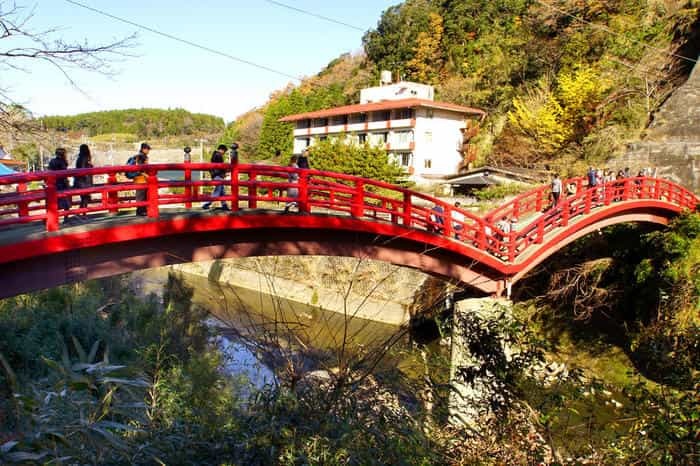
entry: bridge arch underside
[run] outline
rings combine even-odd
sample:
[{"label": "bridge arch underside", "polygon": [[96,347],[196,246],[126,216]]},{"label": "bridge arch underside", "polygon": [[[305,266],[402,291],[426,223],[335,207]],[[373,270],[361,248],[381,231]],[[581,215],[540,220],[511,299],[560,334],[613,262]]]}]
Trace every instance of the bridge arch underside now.
[{"label": "bridge arch underside", "polygon": [[622,206],[614,206],[585,218],[558,231],[531,255],[516,263],[516,272],[512,274],[511,283],[514,283],[521,279],[551,256],[579,239],[604,228],[618,224],[629,223],[648,223],[666,227],[673,218],[679,214],[680,210],[671,210],[666,206],[642,206],[638,207]]},{"label": "bridge arch underside", "polygon": [[[61,285],[168,265],[219,259],[264,256],[299,256],[304,255],[337,256],[376,260],[417,269],[434,276],[472,288],[484,294],[496,294],[502,292],[505,279],[501,272],[476,259],[465,258],[464,249],[472,249],[475,255],[482,254],[472,248],[458,246],[451,249],[438,246],[416,239],[415,235],[389,235],[337,229],[287,227],[289,228],[251,228],[185,232],[89,246],[73,246],[53,253],[33,255],[4,264],[0,298],[8,297]],[[419,232],[418,237],[430,234]],[[448,239],[448,243],[459,244]]]}]

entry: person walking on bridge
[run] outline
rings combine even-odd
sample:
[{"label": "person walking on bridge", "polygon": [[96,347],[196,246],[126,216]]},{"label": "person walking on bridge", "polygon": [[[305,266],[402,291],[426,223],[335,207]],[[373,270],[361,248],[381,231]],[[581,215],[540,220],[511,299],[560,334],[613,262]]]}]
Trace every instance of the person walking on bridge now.
[{"label": "person walking on bridge", "polygon": [[[88,144],[82,144],[79,148],[78,156],[76,162],[76,168],[81,169],[94,168],[91,159],[91,153]],[[74,184],[75,188],[83,189],[93,186],[93,179],[92,175],[74,176]],[[87,208],[91,199],[90,194],[81,194],[80,209]],[[85,216],[84,212],[82,215]]]},{"label": "person walking on bridge", "polygon": [[[135,157],[135,164],[139,166],[146,165],[148,162],[148,157],[151,147],[146,143],[141,143],[140,152]],[[146,184],[149,175],[142,170],[137,172],[132,179],[135,184]],[[137,189],[135,193],[135,198],[136,202],[144,202],[148,200],[148,192],[145,187],[142,189]],[[136,211],[136,215],[141,216],[147,216],[147,206],[139,206]]]},{"label": "person walking on bridge", "polygon": [[309,157],[309,150],[305,149],[299,157],[298,155],[297,162],[298,168],[304,169],[308,169],[310,168]]},{"label": "person walking on bridge", "polygon": [[552,207],[556,207],[558,204],[561,196],[562,190],[562,182],[558,173],[555,173],[551,184]]},{"label": "person walking on bridge", "polygon": [[[224,163],[224,157],[228,149],[226,145],[220,144],[217,149],[214,151],[210,160],[211,163]],[[209,171],[213,181],[221,181],[225,180],[226,174],[226,169],[216,168]],[[210,197],[220,197],[224,195],[224,184],[222,183],[215,186]],[[226,211],[230,210],[225,200],[221,200],[221,208]],[[202,205],[202,208],[206,210],[209,209],[213,201],[209,201]]]},{"label": "person walking on bridge", "polygon": [[[65,148],[60,147],[55,150],[55,156],[49,163],[49,170],[54,171],[65,171],[68,167],[68,163]],[[70,189],[68,178],[64,176],[57,176],[56,181],[56,189],[60,195],[61,192]],[[58,197],[58,208],[66,211],[70,210],[71,204],[71,197]],[[64,223],[68,223],[69,219],[68,215],[64,215]]]}]

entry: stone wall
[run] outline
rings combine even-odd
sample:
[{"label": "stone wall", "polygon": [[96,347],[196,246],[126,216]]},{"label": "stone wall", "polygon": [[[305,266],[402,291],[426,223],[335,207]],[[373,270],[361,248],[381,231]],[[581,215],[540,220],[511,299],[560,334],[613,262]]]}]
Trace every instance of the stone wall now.
[{"label": "stone wall", "polygon": [[273,295],[299,303],[315,306],[338,313],[347,313],[360,318],[393,325],[404,325],[411,319],[416,294],[428,277],[423,272],[376,261],[337,257],[303,256],[299,257],[270,257],[231,259],[186,264],[171,266],[175,270],[204,277],[212,281],[225,283]]},{"label": "stone wall", "polygon": [[653,121],[644,140],[630,144],[626,153],[622,158],[622,163],[635,169],[643,167],[652,167],[657,169],[657,175],[668,178],[690,187],[696,192],[700,193],[700,67],[696,65],[686,82],[673,93],[654,115]]}]

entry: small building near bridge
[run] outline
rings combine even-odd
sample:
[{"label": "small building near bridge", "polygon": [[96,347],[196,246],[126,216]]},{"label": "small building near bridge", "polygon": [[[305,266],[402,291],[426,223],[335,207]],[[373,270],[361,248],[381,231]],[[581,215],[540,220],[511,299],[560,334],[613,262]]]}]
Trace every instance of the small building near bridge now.
[{"label": "small building near bridge", "polygon": [[540,184],[546,182],[547,178],[547,172],[529,169],[519,168],[514,167],[502,168],[487,166],[483,166],[450,178],[444,184],[449,187],[451,195],[471,195],[474,191],[498,185],[509,184],[514,184],[523,186]]}]

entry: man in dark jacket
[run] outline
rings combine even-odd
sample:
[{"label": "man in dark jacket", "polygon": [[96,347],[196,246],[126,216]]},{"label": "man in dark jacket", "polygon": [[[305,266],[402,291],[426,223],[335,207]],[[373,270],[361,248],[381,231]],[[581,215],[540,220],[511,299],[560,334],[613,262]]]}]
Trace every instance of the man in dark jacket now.
[{"label": "man in dark jacket", "polygon": [[309,150],[305,149],[302,154],[298,157],[297,163],[298,167],[304,169],[309,169],[310,167],[309,158]]},{"label": "man in dark jacket", "polygon": [[[224,156],[228,150],[226,145],[222,144],[218,146],[217,150],[213,152],[210,162],[213,163],[224,163]],[[223,181],[226,176],[226,170],[217,168],[210,170],[210,173],[212,180],[219,181]],[[219,184],[214,187],[211,197],[219,197],[224,195],[224,184]],[[230,210],[225,200],[220,202],[223,210]],[[202,208],[206,210],[210,208],[212,201],[210,201],[203,204]]]},{"label": "man in dark jacket", "polygon": [[[66,170],[68,167],[68,163],[66,155],[66,150],[63,148],[57,148],[55,152],[55,157],[49,162],[49,170],[58,171]],[[67,177],[57,177],[56,182],[56,189],[60,192],[69,189],[69,183]],[[58,197],[58,207],[63,210],[70,210],[70,199],[66,197]],[[68,219],[67,215],[64,219]]]}]

